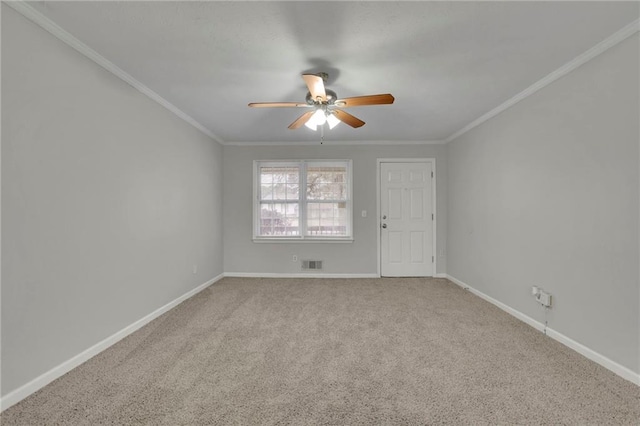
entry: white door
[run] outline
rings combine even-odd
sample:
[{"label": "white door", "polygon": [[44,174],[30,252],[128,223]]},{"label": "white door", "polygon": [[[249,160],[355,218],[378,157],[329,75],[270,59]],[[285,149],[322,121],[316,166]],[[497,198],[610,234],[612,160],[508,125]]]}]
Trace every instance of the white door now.
[{"label": "white door", "polygon": [[432,162],[380,162],[380,183],[381,265],[381,275],[398,277],[403,276],[434,276],[433,229],[434,219],[433,215]]}]

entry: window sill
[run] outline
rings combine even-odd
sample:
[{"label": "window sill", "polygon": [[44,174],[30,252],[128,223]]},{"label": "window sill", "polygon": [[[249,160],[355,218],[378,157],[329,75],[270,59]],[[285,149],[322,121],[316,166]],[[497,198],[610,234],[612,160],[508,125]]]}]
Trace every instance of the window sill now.
[{"label": "window sill", "polygon": [[254,243],[353,243],[354,239],[352,237],[338,238],[324,238],[320,237],[316,238],[274,238],[262,237],[258,238],[254,237],[253,240]]}]

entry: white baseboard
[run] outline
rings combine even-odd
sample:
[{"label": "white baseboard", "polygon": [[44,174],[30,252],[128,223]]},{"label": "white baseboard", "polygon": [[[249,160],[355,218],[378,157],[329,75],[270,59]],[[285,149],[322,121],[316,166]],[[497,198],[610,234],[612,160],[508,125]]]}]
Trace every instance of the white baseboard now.
[{"label": "white baseboard", "polygon": [[187,299],[191,297],[210,286],[210,285],[223,278],[223,274],[221,274],[177,298],[147,315],[75,356],[46,372],[22,386],[9,393],[0,399],[0,412],[6,409],[22,400],[91,358],[134,332]]},{"label": "white baseboard", "polygon": [[[142,327],[187,299],[193,296],[224,277],[298,278],[379,278],[378,274],[289,274],[267,273],[230,273],[221,274],[170,302],[77,355],[50,370],[10,393],[0,399],[0,412],[15,404],[119,341]],[[640,374],[633,371],[615,362],[593,350],[554,330],[547,327],[546,334],[550,337],[622,377],[640,386]],[[436,278],[446,278],[465,289],[496,306],[538,330],[544,332],[544,324],[477,290],[465,283],[448,274],[435,274]]]},{"label": "white baseboard", "polygon": [[364,273],[360,274],[340,273],[263,273],[232,272],[225,272],[223,277],[236,277],[259,278],[380,278],[379,274],[368,274]]},{"label": "white baseboard", "polygon": [[627,380],[639,386],[640,386],[640,374],[633,371],[628,368],[621,365],[599,353],[564,335],[548,327],[546,330],[546,335],[561,343],[600,365]]},{"label": "white baseboard", "polygon": [[[380,275],[373,273],[363,273],[359,274],[347,273],[333,273],[329,274],[307,273],[258,273],[236,272],[225,272],[224,277],[237,277],[260,278],[381,278]],[[432,276],[435,278],[448,278],[447,274],[443,273],[439,273]]]},{"label": "white baseboard", "polygon": [[526,315],[519,311],[514,309],[503,303],[479,291],[465,283],[447,274],[446,278],[481,298],[491,303],[534,328],[540,331],[544,331],[545,327],[544,324]]},{"label": "white baseboard", "polygon": [[534,328],[540,331],[545,332],[547,336],[563,344],[589,359],[604,367],[623,378],[639,386],[640,386],[640,374],[633,371],[628,368],[621,365],[599,353],[568,337],[548,327],[545,328],[544,324],[475,289],[462,281],[450,275],[446,274],[447,279],[485,300],[491,303]]}]

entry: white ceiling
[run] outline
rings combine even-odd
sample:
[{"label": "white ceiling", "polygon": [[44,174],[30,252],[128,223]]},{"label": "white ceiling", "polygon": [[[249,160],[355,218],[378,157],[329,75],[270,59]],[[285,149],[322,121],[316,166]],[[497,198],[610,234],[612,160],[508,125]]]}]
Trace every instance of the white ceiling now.
[{"label": "white ceiling", "polygon": [[218,2],[68,2],[48,1],[31,3],[37,10],[206,127],[222,142],[291,142],[317,141],[320,135],[304,127],[293,131],[286,127],[303,112],[299,109],[248,109],[248,102],[285,101],[302,102],[307,91],[299,74],[306,72],[329,72],[328,87],[344,97],[391,92],[397,98],[394,105],[356,107],[348,110],[368,124],[356,130],[342,124],[325,134],[325,140],[354,141],[410,141],[443,140],[639,17],[638,2]]}]

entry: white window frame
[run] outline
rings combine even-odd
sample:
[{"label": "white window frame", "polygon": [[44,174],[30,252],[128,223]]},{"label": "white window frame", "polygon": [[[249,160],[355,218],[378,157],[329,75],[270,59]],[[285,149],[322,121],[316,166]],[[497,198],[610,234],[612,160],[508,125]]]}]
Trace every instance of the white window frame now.
[{"label": "white window frame", "polygon": [[[353,242],[353,202],[352,179],[352,160],[254,160],[253,165],[253,242]],[[347,194],[346,205],[347,211],[346,236],[306,236],[307,230],[307,169],[309,165],[336,166],[347,166]],[[259,236],[260,222],[260,167],[299,167],[300,172],[299,183],[299,216],[300,236]]]}]

